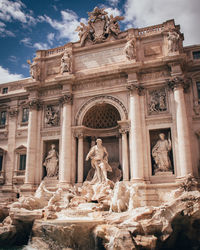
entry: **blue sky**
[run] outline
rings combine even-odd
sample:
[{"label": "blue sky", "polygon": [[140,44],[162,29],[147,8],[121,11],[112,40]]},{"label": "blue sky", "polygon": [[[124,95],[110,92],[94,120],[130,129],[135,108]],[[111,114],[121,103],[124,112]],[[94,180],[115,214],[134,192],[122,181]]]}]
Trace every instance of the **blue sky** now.
[{"label": "blue sky", "polygon": [[61,46],[70,41],[78,41],[78,35],[75,30],[80,21],[86,21],[88,17],[87,12],[92,11],[95,6],[101,7],[105,7],[109,14],[119,15],[123,15],[126,19],[120,23],[122,30],[132,27],[143,27],[161,23],[167,20],[174,18],[176,23],[181,25],[181,30],[184,34],[185,38],[184,45],[200,44],[200,33],[199,29],[200,17],[200,0],[100,0],[46,0],[0,0],[0,46],[1,50],[0,55],[0,83],[17,80],[29,77],[29,67],[26,61],[34,57],[36,50],[41,49],[48,49]]}]

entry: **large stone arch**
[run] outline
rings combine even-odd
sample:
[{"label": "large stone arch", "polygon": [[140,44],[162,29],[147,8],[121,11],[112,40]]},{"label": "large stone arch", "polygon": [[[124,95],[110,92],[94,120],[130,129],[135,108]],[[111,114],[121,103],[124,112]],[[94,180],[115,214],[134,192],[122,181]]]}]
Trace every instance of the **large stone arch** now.
[{"label": "large stone arch", "polygon": [[75,121],[77,126],[81,126],[83,124],[83,120],[85,115],[90,108],[91,108],[95,105],[103,103],[109,104],[114,106],[118,111],[122,120],[124,120],[128,119],[128,113],[125,106],[123,104],[120,100],[115,97],[106,95],[97,96],[90,99],[83,104],[79,110],[76,116],[76,120]]}]

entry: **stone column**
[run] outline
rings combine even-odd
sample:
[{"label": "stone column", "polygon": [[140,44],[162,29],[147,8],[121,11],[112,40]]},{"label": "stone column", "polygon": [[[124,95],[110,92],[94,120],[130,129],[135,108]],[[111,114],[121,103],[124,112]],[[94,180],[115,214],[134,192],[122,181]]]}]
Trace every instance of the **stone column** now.
[{"label": "stone column", "polygon": [[78,136],[78,181],[76,181],[80,184],[84,183],[83,182],[84,172],[84,157],[83,152],[84,154],[83,149],[83,133],[79,133]]},{"label": "stone column", "polygon": [[14,158],[15,150],[16,133],[17,121],[17,117],[18,111],[17,107],[10,107],[9,111],[8,112],[8,149],[6,157],[5,174],[5,186],[3,186],[3,189],[7,191],[9,191],[8,188],[12,189],[12,179],[14,171],[14,162],[15,156]]},{"label": "stone column", "polygon": [[61,137],[61,150],[60,154],[59,173],[59,182],[61,185],[64,184],[71,183],[71,179],[72,151],[72,138],[71,119],[71,113],[72,97],[71,93],[67,93],[69,94],[65,94],[61,99],[62,104],[63,102],[62,117]]},{"label": "stone column", "polygon": [[76,181],[76,143],[77,145],[76,141],[76,137],[74,132],[73,131],[72,138],[72,164],[71,179],[73,185]]},{"label": "stone column", "polygon": [[129,170],[128,153],[128,147],[127,132],[129,132],[125,129],[120,129],[120,133],[122,134],[122,165],[123,175],[123,179],[124,181],[128,181],[129,179]]},{"label": "stone column", "polygon": [[130,160],[131,176],[131,180],[134,181],[139,182],[143,181],[144,177],[143,170],[144,167],[143,160],[142,135],[141,117],[140,104],[140,96],[142,93],[143,88],[139,86],[133,84],[129,84],[127,88],[129,89],[130,93],[130,105],[129,116],[131,124],[130,125],[130,134],[129,138],[130,152]]},{"label": "stone column", "polygon": [[27,147],[27,157],[26,162],[25,181],[25,186],[30,185],[30,189],[32,189],[32,185],[34,184],[34,179],[36,167],[36,163],[37,159],[36,160],[37,142],[37,134],[38,128],[37,124],[38,120],[38,113],[39,101],[36,99],[29,101],[29,109],[30,107],[29,116],[28,130]]},{"label": "stone column", "polygon": [[179,168],[180,178],[185,176],[190,173],[192,173],[192,162],[191,151],[190,140],[189,129],[189,125],[187,117],[186,106],[184,96],[184,88],[187,87],[183,79],[177,77],[169,83],[174,92],[174,98],[176,109],[176,118],[177,134],[178,144],[177,142],[178,148]]}]

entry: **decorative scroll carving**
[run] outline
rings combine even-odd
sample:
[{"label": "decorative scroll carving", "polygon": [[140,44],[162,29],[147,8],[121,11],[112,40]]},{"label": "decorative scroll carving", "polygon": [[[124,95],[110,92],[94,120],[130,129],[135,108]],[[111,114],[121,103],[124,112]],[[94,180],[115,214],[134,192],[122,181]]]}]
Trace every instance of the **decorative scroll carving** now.
[{"label": "decorative scroll carving", "polygon": [[59,125],[60,117],[59,106],[57,105],[49,105],[46,107],[45,114],[45,125],[48,126],[57,126]]},{"label": "decorative scroll carving", "polygon": [[128,60],[132,60],[136,58],[136,42],[135,38],[133,38],[129,40],[126,44],[124,48],[124,52]]},{"label": "decorative scroll carving", "polygon": [[171,53],[178,51],[178,42],[180,37],[178,33],[175,31],[169,31],[168,36],[168,52]]},{"label": "decorative scroll carving", "polygon": [[35,61],[34,60],[32,64],[30,60],[27,60],[27,62],[30,66],[30,73],[31,77],[37,81],[40,81],[41,79],[41,71],[39,63]]},{"label": "decorative scroll carving", "polygon": [[84,46],[86,42],[87,41],[94,44],[103,42],[104,41],[109,37],[111,36],[117,38],[119,33],[120,33],[120,28],[118,22],[119,21],[124,19],[123,17],[119,16],[114,17],[111,14],[109,18],[108,13],[102,9],[95,7],[93,11],[88,13],[89,17],[88,21],[88,25],[83,24],[85,23],[80,23],[80,27],[79,25],[76,30],[77,31],[79,32],[80,42],[81,46]]},{"label": "decorative scroll carving", "polygon": [[149,101],[148,110],[149,114],[153,114],[162,112],[167,110],[167,105],[166,94],[165,89],[158,89],[160,90],[155,90],[149,91],[149,95],[150,99]]},{"label": "decorative scroll carving", "polygon": [[64,95],[60,98],[60,102],[64,104],[64,103],[71,104],[72,104],[73,99],[73,95],[70,93]]},{"label": "decorative scroll carving", "polygon": [[66,73],[64,72],[68,72],[71,73],[72,71],[72,54],[71,50],[65,49],[64,53],[61,59],[61,74]]}]

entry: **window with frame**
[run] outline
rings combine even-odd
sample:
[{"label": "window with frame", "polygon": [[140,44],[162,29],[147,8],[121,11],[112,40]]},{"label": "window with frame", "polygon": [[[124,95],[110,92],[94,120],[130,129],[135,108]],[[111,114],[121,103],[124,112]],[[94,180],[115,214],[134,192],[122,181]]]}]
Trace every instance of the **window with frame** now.
[{"label": "window with frame", "polygon": [[28,122],[29,116],[29,108],[23,108],[22,111],[22,122],[24,123]]},{"label": "window with frame", "polygon": [[6,87],[2,89],[2,94],[4,94],[8,93],[8,87]]},{"label": "window with frame", "polygon": [[193,59],[196,60],[200,59],[200,51],[194,51],[193,54]]},{"label": "window with frame", "polygon": [[197,93],[198,99],[198,103],[200,103],[200,81],[198,81],[197,83],[196,81]]},{"label": "window with frame", "polygon": [[5,111],[0,111],[0,125],[3,126],[6,124],[6,116],[7,112]]},{"label": "window with frame", "polygon": [[19,170],[25,170],[26,168],[26,154],[20,154],[19,165]]}]

